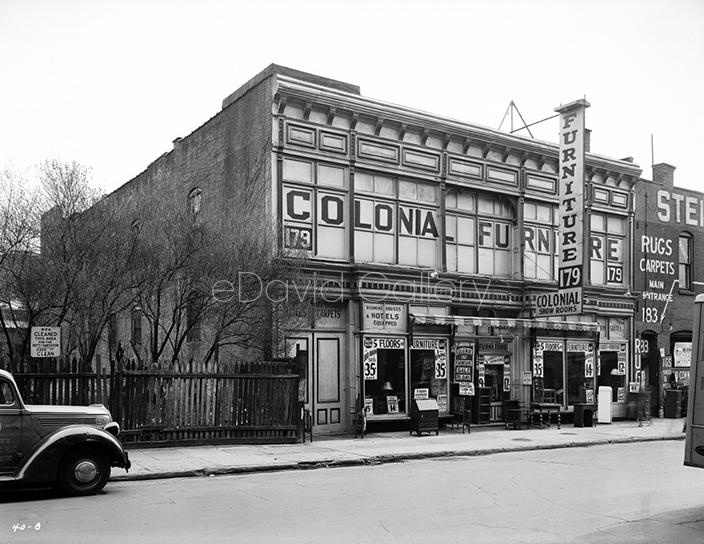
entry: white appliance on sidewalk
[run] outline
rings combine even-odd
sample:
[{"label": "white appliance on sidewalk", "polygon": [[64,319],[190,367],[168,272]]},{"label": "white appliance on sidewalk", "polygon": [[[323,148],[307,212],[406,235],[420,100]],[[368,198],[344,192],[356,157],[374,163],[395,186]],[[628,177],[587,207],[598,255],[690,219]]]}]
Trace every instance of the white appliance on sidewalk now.
[{"label": "white appliance on sidewalk", "polygon": [[598,386],[598,393],[597,407],[598,419],[598,423],[612,423],[612,418],[611,406],[612,402],[612,388],[609,386]]}]

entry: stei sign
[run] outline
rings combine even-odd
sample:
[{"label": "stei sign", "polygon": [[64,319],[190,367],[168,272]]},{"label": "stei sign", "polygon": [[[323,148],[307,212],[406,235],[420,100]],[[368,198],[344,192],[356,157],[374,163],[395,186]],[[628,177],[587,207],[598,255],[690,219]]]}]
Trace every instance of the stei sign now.
[{"label": "stei sign", "polygon": [[32,327],[30,341],[30,356],[39,358],[46,357],[59,357],[61,348],[60,327]]}]

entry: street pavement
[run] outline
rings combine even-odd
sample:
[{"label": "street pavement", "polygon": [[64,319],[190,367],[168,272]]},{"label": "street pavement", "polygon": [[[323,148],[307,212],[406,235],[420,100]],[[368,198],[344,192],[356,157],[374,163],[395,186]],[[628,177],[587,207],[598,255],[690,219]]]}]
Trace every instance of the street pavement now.
[{"label": "street pavement", "polygon": [[413,459],[459,456],[474,456],[510,452],[664,440],[684,440],[683,419],[653,419],[640,425],[635,421],[621,421],[580,428],[565,423],[559,430],[556,426],[520,430],[506,429],[502,426],[472,427],[470,433],[462,433],[460,429],[443,428],[439,434],[410,435],[406,432],[367,433],[364,438],[342,437],[314,437],[314,441],[296,444],[224,445],[134,449],[129,450],[132,467],[128,473],[121,469],[113,469],[111,481],[139,480],[302,469],[387,463]]}]

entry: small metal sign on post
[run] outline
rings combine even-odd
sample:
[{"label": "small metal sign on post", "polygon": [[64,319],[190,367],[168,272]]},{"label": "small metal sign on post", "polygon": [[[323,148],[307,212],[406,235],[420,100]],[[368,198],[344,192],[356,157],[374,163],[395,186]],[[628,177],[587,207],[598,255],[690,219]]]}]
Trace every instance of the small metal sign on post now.
[{"label": "small metal sign on post", "polygon": [[30,353],[31,357],[40,358],[45,358],[60,357],[61,353],[61,336],[60,327],[51,327],[37,326],[31,328],[30,347]]}]

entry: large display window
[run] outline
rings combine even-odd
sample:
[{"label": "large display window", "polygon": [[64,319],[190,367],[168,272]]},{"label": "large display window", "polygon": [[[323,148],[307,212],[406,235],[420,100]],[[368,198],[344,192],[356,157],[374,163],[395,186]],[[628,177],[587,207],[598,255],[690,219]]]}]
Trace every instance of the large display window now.
[{"label": "large display window", "polygon": [[563,343],[560,341],[538,341],[535,346],[533,356],[533,376],[536,381],[536,389],[543,392],[539,395],[544,395],[546,390],[548,399],[559,404],[564,404],[564,379],[563,356]]},{"label": "large display window", "polygon": [[589,340],[569,341],[542,339],[538,339],[534,345],[533,360],[534,397],[538,397],[541,402],[553,402],[565,406],[586,402],[593,402],[595,390],[596,365],[594,343]]},{"label": "large display window", "polygon": [[627,351],[628,344],[625,342],[604,342],[599,345],[599,365],[597,377],[598,386],[607,386],[612,388],[612,402],[625,402],[626,383]]},{"label": "large display window", "polygon": [[449,388],[447,356],[447,343],[446,339],[415,338],[410,346],[410,393],[412,398],[432,398],[437,401],[440,413],[448,413],[448,394]]},{"label": "large display window", "polygon": [[363,370],[365,397],[365,405],[368,416],[406,413],[407,409],[406,390],[405,338],[371,337],[363,337]]},{"label": "large display window", "polygon": [[566,346],[567,350],[567,404],[572,405],[576,403],[586,402],[594,399],[594,378],[595,374],[594,363],[594,345],[590,342],[568,342]]}]

